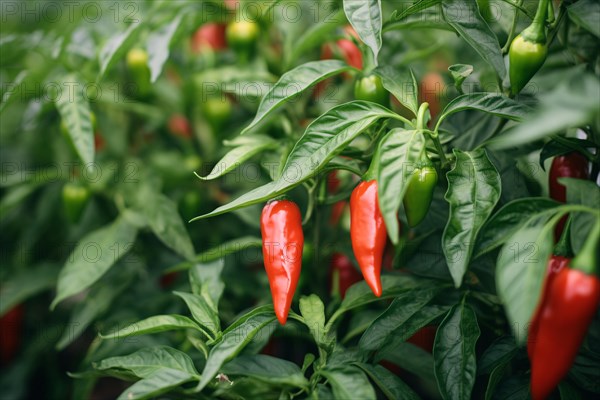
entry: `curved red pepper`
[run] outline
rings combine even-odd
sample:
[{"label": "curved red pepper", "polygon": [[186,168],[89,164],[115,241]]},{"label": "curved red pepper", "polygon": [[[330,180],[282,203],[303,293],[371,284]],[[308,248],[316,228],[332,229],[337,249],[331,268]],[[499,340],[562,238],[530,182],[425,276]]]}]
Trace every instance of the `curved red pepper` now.
[{"label": "curved red pepper", "polygon": [[351,224],[350,232],[353,251],[363,275],[367,283],[377,297],[381,296],[382,290],[380,277],[381,265],[387,237],[385,223],[378,204],[377,182],[373,180],[371,181],[363,181],[355,188],[351,196],[350,202]]},{"label": "curved red pepper", "polygon": [[348,288],[362,279],[362,275],[357,271],[349,257],[341,253],[334,253],[331,260],[330,277],[330,288],[335,287],[335,280],[337,280],[337,284],[341,298],[343,299]]},{"label": "curved red pepper", "polygon": [[547,398],[569,370],[575,358],[600,302],[600,278],[566,267],[561,270],[547,287],[547,300],[539,317],[538,330],[533,348],[533,356],[531,364],[531,392],[534,400]]},{"label": "curved red pepper", "polygon": [[297,284],[300,276],[304,238],[302,228],[302,220],[300,210],[294,202],[286,200],[277,200],[268,203],[263,209],[260,222],[263,245],[263,254],[265,267],[270,285],[275,313],[281,325],[285,324]]},{"label": "curved red pepper", "polygon": [[528,330],[528,338],[527,349],[530,360],[533,360],[534,349],[539,329],[540,318],[545,305],[548,301],[550,288],[552,285],[555,278],[562,269],[567,266],[570,261],[570,258],[558,255],[553,255],[549,261],[547,272],[542,293]]}]

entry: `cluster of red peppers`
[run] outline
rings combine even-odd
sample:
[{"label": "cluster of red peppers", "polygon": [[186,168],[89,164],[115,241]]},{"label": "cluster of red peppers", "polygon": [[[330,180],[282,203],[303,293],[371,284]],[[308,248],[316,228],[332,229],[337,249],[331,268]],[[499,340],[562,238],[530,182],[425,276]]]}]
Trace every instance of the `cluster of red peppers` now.
[{"label": "cluster of red peppers", "polygon": [[[600,224],[596,224],[578,255],[573,260],[569,242],[569,222],[567,222],[553,255],[550,259],[541,297],[529,328],[527,351],[531,362],[531,393],[534,400],[547,398],[568,372],[573,363],[600,302],[600,280],[597,275],[598,251],[600,239]],[[561,177],[570,177],[587,178],[587,161],[578,153],[572,153],[557,157],[553,161],[549,177],[550,196],[558,201],[565,202],[565,188],[556,180]]]}]

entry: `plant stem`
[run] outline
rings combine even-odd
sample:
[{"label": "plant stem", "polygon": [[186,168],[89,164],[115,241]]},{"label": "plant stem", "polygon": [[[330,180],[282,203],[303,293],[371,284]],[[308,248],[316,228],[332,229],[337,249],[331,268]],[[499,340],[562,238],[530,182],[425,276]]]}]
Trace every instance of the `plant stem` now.
[{"label": "plant stem", "polygon": [[597,274],[598,272],[599,255],[600,241],[600,216],[592,228],[592,229],[579,254],[571,261],[571,268],[579,270],[589,275]]},{"label": "plant stem", "polygon": [[[507,54],[508,52],[513,39],[514,39],[516,28],[518,20],[518,8],[515,8],[512,25],[511,26],[507,40],[505,44],[502,49],[502,54]],[[520,7],[523,1],[524,0],[517,0],[516,4]]]}]

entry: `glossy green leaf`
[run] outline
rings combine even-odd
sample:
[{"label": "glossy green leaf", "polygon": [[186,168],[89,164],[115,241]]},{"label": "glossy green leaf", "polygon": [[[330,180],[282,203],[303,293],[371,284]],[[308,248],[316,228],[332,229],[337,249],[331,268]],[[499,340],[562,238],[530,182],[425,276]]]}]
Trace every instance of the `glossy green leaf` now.
[{"label": "glossy green leaf", "polygon": [[481,111],[497,116],[517,121],[521,121],[533,111],[529,106],[525,105],[498,93],[490,93],[484,92],[482,93],[470,93],[459,96],[454,99],[445,107],[438,120],[436,128],[440,126],[443,120],[454,113],[470,109]]},{"label": "glossy green leaf", "polygon": [[439,4],[442,0],[424,0],[427,1],[431,1],[437,7],[430,7],[424,10],[418,10],[411,14],[399,20],[394,20],[394,16],[392,14],[392,19],[384,24],[383,28],[384,32],[395,30],[415,30],[419,29],[430,30],[434,29],[454,32],[454,29],[446,22],[444,20]]},{"label": "glossy green leaf", "polygon": [[195,321],[213,333],[213,338],[220,330],[220,323],[218,314],[205,300],[202,296],[195,294],[175,291],[174,294],[181,298],[185,302]]},{"label": "glossy green leaf", "polygon": [[324,336],[325,330],[325,308],[323,303],[317,295],[313,294],[309,296],[304,296],[300,298],[299,305],[300,311],[309,330],[318,345],[327,347]]},{"label": "glossy green leaf", "polygon": [[262,239],[258,237],[249,236],[245,236],[240,238],[231,240],[209,249],[195,256],[192,262],[184,262],[167,269],[165,273],[180,271],[189,269],[198,263],[210,263],[221,259],[228,255],[234,254],[239,252],[246,251],[251,248],[262,247]]},{"label": "glossy green leaf", "polygon": [[442,237],[443,249],[448,266],[456,287],[460,287],[470,262],[478,233],[481,228],[491,214],[500,196],[501,190],[501,183],[500,176],[494,166],[488,158],[484,148],[470,152],[465,152],[455,149],[454,152],[456,159],[455,167],[447,174],[448,188],[445,197],[450,206],[450,215]]},{"label": "glossy green leaf", "polygon": [[275,385],[291,386],[301,388],[307,388],[309,384],[308,380],[304,376],[301,369],[295,364],[289,361],[266,355],[258,354],[256,355],[245,355],[237,357],[226,364],[222,367],[221,372],[229,376],[246,376],[254,378],[262,382]]},{"label": "glossy green leaf", "polygon": [[426,288],[421,290],[413,290],[405,292],[396,297],[392,303],[369,327],[362,336],[359,342],[359,347],[365,350],[378,350],[390,337],[397,330],[402,330],[403,324],[424,307],[435,295],[440,290],[437,288],[430,289]]},{"label": "glossy green leaf", "polygon": [[399,102],[411,111],[416,116],[418,112],[419,105],[418,100],[418,87],[417,82],[412,70],[400,70],[391,66],[388,65],[375,68],[372,72],[381,77],[384,88],[390,92]]},{"label": "glossy green leaf", "polygon": [[240,134],[246,133],[269,115],[287,102],[295,101],[302,92],[312,86],[321,81],[339,73],[353,69],[343,61],[337,60],[324,60],[320,61],[314,61],[303,64],[285,73],[281,77],[267,93],[262,99],[257,112],[253,120]]},{"label": "glossy green leaf", "polygon": [[[600,206],[600,187],[594,182],[581,179],[563,177],[558,180],[560,184],[563,184],[566,188],[568,204],[580,204],[589,207],[598,211]],[[588,213],[569,213],[572,217],[571,234],[571,240],[574,253],[578,254],[596,222],[598,217]]]},{"label": "glossy green leaf", "polygon": [[84,92],[76,75],[72,74],[66,76],[61,79],[61,87],[73,89],[71,90],[64,90],[56,94],[56,106],[67,130],[72,143],[79,157],[84,164],[89,164],[94,162],[95,147],[94,146],[94,135],[89,104],[87,100],[84,96]]},{"label": "glossy green leaf", "polygon": [[156,315],[134,323],[116,331],[105,335],[99,335],[104,339],[122,339],[127,337],[143,335],[173,330],[194,329],[201,332],[205,331],[193,321],[187,317],[173,314],[174,315]]},{"label": "glossy green leaf", "polygon": [[265,151],[277,148],[280,144],[267,135],[246,135],[237,138],[231,141],[224,141],[225,146],[236,146],[224,155],[215,165],[210,173],[204,177],[197,175],[201,180],[210,180],[215,179],[237,168],[244,162],[252,157]]},{"label": "glossy green leaf", "polygon": [[540,213],[557,207],[561,204],[549,198],[541,197],[534,198],[523,198],[515,200],[505,205],[488,220],[481,229],[477,239],[476,247],[474,253],[474,258],[477,258],[495,249],[503,244],[518,230],[522,227],[533,214]]},{"label": "glossy green leaf", "polygon": [[381,297],[376,297],[372,292],[368,285],[363,281],[353,285],[347,290],[346,295],[340,306],[341,310],[350,310],[372,302],[397,296],[404,292],[413,290],[419,286],[419,282],[412,277],[407,275],[381,275],[382,289],[383,289]]},{"label": "glossy green leaf", "polygon": [[487,63],[494,68],[502,80],[506,75],[506,70],[499,43],[496,36],[481,15],[476,2],[471,0],[446,0],[441,2],[444,17],[445,21],[453,27],[457,32]]},{"label": "glossy green leaf", "polygon": [[389,400],[418,400],[419,397],[410,387],[394,374],[384,367],[380,365],[374,365],[363,363],[354,364],[367,373],[370,378],[380,389]]},{"label": "glossy green leaf", "polygon": [[382,45],[382,13],[381,0],[372,0],[362,1],[344,0],[343,5],[344,11],[348,20],[361,39],[371,50],[373,54],[373,59],[376,66],[377,64],[377,58]]},{"label": "glossy green leaf", "polygon": [[112,68],[116,62],[122,59],[125,54],[137,40],[142,27],[144,26],[144,22],[134,22],[123,32],[117,33],[106,42],[100,51],[99,56],[100,70],[98,78],[98,81],[102,79],[108,70]]},{"label": "glossy green leaf", "polygon": [[496,367],[507,363],[516,355],[519,350],[512,336],[506,335],[495,340],[483,353],[478,361],[478,375],[491,373]]},{"label": "glossy green leaf", "polygon": [[224,267],[224,260],[222,259],[216,260],[218,261],[203,264],[199,263],[194,265],[189,271],[189,278],[191,287],[194,294],[202,296],[206,302],[216,314],[218,311],[218,307],[225,285],[221,279],[221,275]]},{"label": "glossy green leaf", "polygon": [[496,269],[496,283],[498,293],[505,307],[509,324],[513,330],[517,343],[521,344],[525,341],[528,324],[538,302],[547,265],[553,249],[553,225],[547,225],[549,214],[540,214],[531,219],[508,239],[501,250],[498,259]]},{"label": "glossy green leaf", "polygon": [[418,166],[425,149],[425,139],[422,132],[415,130],[410,131],[398,128],[390,131],[381,141],[376,155],[379,159],[378,178],[377,176],[379,205],[386,224],[388,235],[395,245],[399,240],[397,213],[413,173]]},{"label": "glossy green leaf", "polygon": [[171,22],[150,33],[147,40],[148,57],[149,57],[148,63],[151,73],[151,83],[155,83],[162,71],[165,63],[169,57],[169,49],[173,38],[177,30],[181,25],[183,14],[178,14]]},{"label": "glossy green leaf", "polygon": [[191,376],[185,372],[167,368],[158,370],[149,376],[137,382],[125,390],[116,400],[135,400],[152,399],[161,394],[165,393],[178,386],[189,381],[198,380],[198,377]]},{"label": "glossy green leaf", "polygon": [[374,103],[361,101],[355,101],[334,107],[311,123],[307,128],[304,134],[296,144],[288,157],[281,174],[278,180],[266,184],[248,192],[229,203],[218,208],[207,214],[196,217],[192,221],[225,213],[246,206],[263,202],[269,199],[283,194],[321,171],[324,166],[344,149],[347,145],[376,121],[383,118],[393,118],[398,116],[389,110]]},{"label": "glossy green leaf", "polygon": [[598,23],[600,20],[600,3],[594,0],[580,0],[571,4],[567,8],[568,14],[570,19],[590,32],[600,39],[600,24]]},{"label": "glossy green leaf", "polygon": [[82,238],[67,260],[58,277],[57,293],[50,307],[52,309],[63,300],[89,287],[101,277],[121,258],[131,249],[135,241],[137,230],[124,217],[120,217],[111,224],[90,233]]},{"label": "glossy green leaf", "polygon": [[419,13],[427,9],[440,4],[443,0],[417,0],[403,11],[400,14],[396,15],[397,11],[396,10],[392,16],[392,20],[398,21],[403,19],[409,16],[414,14]]},{"label": "glossy green leaf", "polygon": [[435,375],[442,398],[451,400],[463,399],[470,400],[476,376],[476,359],[475,346],[480,334],[480,330],[477,321],[477,316],[469,305],[463,302],[454,306],[438,328],[434,344]]},{"label": "glossy green leaf", "polygon": [[199,392],[211,381],[221,368],[224,363],[232,359],[265,327],[275,320],[275,316],[272,309],[259,308],[252,311],[243,317],[225,331],[218,342],[211,350],[202,374],[202,378],[195,390]]},{"label": "glossy green leaf", "polygon": [[396,342],[396,347],[392,348],[389,346],[385,354],[377,353],[376,361],[386,360],[410,372],[420,378],[427,385],[436,385],[434,370],[434,360],[431,354],[427,351],[411,343],[405,342]]},{"label": "glossy green leaf", "polygon": [[329,368],[321,370],[320,374],[326,377],[331,388],[335,399],[354,399],[375,400],[376,396],[375,392],[367,377],[363,371],[355,366],[341,366],[339,367]]}]

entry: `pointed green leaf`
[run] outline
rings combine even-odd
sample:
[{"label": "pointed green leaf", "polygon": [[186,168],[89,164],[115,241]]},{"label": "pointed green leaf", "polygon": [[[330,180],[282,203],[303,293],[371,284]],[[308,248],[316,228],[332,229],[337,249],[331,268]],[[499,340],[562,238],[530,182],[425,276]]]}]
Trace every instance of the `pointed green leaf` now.
[{"label": "pointed green leaf", "polygon": [[373,59],[376,66],[377,60],[380,49],[382,45],[382,19],[381,0],[352,1],[346,0],[343,3],[343,8],[349,22],[356,31],[361,39],[371,50],[373,54]]},{"label": "pointed green leaf", "polygon": [[222,373],[231,376],[245,376],[252,377],[262,382],[275,385],[292,386],[302,388],[307,388],[309,384],[308,380],[304,376],[300,368],[295,364],[289,361],[261,354],[251,355],[240,356],[235,358],[223,366]]},{"label": "pointed green leaf", "polygon": [[204,333],[208,337],[210,337],[204,330],[193,321],[187,317],[179,315],[156,315],[129,325],[112,333],[99,336],[104,339],[120,339],[128,337],[155,333],[172,330],[194,329]]},{"label": "pointed green leaf", "polygon": [[391,66],[387,65],[376,68],[373,73],[381,77],[384,88],[388,90],[400,103],[413,112],[414,116],[417,115],[419,106],[418,99],[418,84],[412,70],[405,70],[401,71]]}]

